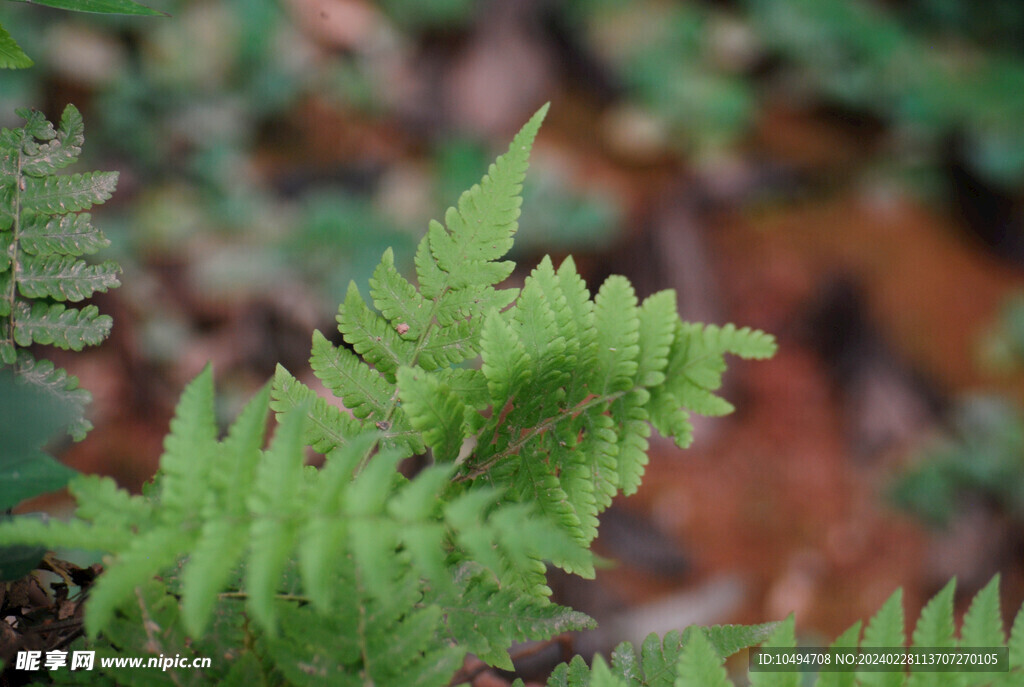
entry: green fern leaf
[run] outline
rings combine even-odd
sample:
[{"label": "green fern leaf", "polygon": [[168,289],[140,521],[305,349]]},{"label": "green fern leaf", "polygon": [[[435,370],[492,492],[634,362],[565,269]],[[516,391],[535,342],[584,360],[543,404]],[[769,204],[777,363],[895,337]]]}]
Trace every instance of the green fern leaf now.
[{"label": "green fern leaf", "polygon": [[389,248],[384,254],[370,281],[370,291],[375,305],[390,322],[395,323],[399,335],[408,340],[416,340],[429,326],[431,318],[431,307],[427,300],[417,292],[415,287],[399,274],[394,265],[393,251]]},{"label": "green fern leaf", "polygon": [[[576,329],[573,338],[576,346],[577,364],[581,369],[589,369],[597,355],[596,339],[597,335],[594,323],[594,304],[585,283],[576,271],[575,264],[571,257],[567,257],[560,266],[556,274],[561,293],[565,300],[566,306],[571,319],[575,323]],[[575,401],[575,394],[570,396]]]},{"label": "green fern leaf", "polygon": [[1006,641],[1000,609],[999,596],[1000,575],[996,574],[992,579],[974,598],[964,618],[961,634],[961,645],[965,647],[999,647],[1004,645]]},{"label": "green fern leaf", "polygon": [[514,426],[529,427],[537,424],[543,418],[557,414],[565,401],[565,385],[570,379],[575,356],[566,352],[567,342],[557,322],[554,307],[559,306],[557,293],[545,293],[545,285],[553,284],[555,275],[549,259],[545,258],[527,279],[514,309],[510,310],[508,321],[531,362],[532,370],[529,381],[517,397],[510,419]]},{"label": "green fern leaf", "polygon": [[405,593],[392,603],[354,598],[351,610],[342,613],[318,614],[305,607],[280,604],[281,630],[278,636],[266,640],[267,650],[290,684],[314,687],[333,685],[360,687],[371,684],[381,687],[444,687],[461,664],[465,651],[457,647],[445,646],[437,630],[439,623],[439,609],[431,607],[416,611],[405,611],[413,606],[414,598]]},{"label": "green fern leaf", "polygon": [[220,460],[212,461],[208,476],[215,498],[204,503],[202,528],[182,575],[182,618],[189,633],[197,637],[202,636],[214,609],[218,594],[226,584],[248,545],[245,518],[247,511],[246,497],[254,480],[263,440],[269,401],[269,388],[264,388],[247,405],[230,429],[227,439],[222,443]]},{"label": "green fern leaf", "polygon": [[273,391],[272,409],[279,415],[283,414],[301,407],[305,409],[307,420],[304,430],[304,442],[320,453],[326,453],[345,444],[363,430],[359,422],[336,407],[329,404],[310,389],[297,380],[279,364],[276,369],[272,387]]},{"label": "green fern leaf", "polygon": [[481,345],[483,362],[481,368],[486,381],[491,400],[496,407],[500,408],[517,396],[526,388],[532,376],[531,360],[515,331],[498,312],[492,311],[486,318],[481,333]]},{"label": "green fern leaf", "polygon": [[301,448],[304,414],[301,408],[285,415],[281,420],[274,437],[257,470],[249,505],[255,519],[250,532],[250,556],[246,575],[247,607],[262,626],[272,632],[276,624],[274,597],[293,546],[298,520],[304,504],[301,478],[303,455]]},{"label": "green fern leaf", "polygon": [[547,687],[590,687],[591,672],[585,661],[576,654],[568,664],[560,664],[552,673],[547,683]]},{"label": "green fern leaf", "polygon": [[[752,671],[749,675],[751,687],[798,687],[800,674],[796,671],[776,672],[758,672]],[[794,631],[794,616],[790,615],[787,619],[779,623],[763,646],[767,648],[796,648],[796,641]]]},{"label": "green fern leaf", "polygon": [[488,387],[489,381],[482,370],[459,368],[450,368],[436,371],[440,381],[447,385],[468,406],[481,411],[491,406],[491,395]]},{"label": "green fern leaf", "polygon": [[[85,621],[85,627],[90,637],[94,638],[109,625],[117,608],[133,596],[136,588],[151,580],[156,571],[170,567],[181,553],[189,548],[192,541],[191,533],[164,528],[151,530],[132,539],[126,549],[122,549],[113,564],[107,567],[90,592],[89,606]],[[101,544],[97,542],[85,548],[93,548]]]},{"label": "green fern leaf", "polygon": [[744,359],[765,359],[773,356],[776,351],[777,347],[774,337],[761,331],[752,329],[748,327],[738,328],[731,323],[720,327],[716,325],[704,325],[702,333],[704,346],[710,350],[730,353]]},{"label": "green fern leaf", "polygon": [[150,8],[133,0],[32,0],[36,4],[60,9],[84,12],[111,14],[142,15],[155,16],[166,15],[162,12]]},{"label": "green fern leaf", "polygon": [[[996,574],[988,584],[975,595],[963,620],[960,646],[965,647],[1002,647],[1006,645],[1006,640],[1001,612],[999,595],[1000,575]],[[1008,674],[990,672],[972,672],[964,675],[964,682],[971,687],[988,685],[997,680],[1010,679]],[[1019,676],[1017,676],[1012,682],[1019,682]]]},{"label": "green fern leaf", "polygon": [[87,213],[52,216],[40,215],[28,215],[23,218],[20,236],[20,246],[27,254],[36,255],[54,254],[76,256],[95,253],[100,249],[109,246],[110,242],[104,235],[91,224],[91,215]]},{"label": "green fern leaf", "polygon": [[43,138],[50,141],[37,146],[33,146],[34,150],[24,150],[27,158],[21,165],[22,173],[34,176],[42,176],[67,166],[77,161],[84,141],[84,125],[80,112],[72,105],[68,105],[63,112],[58,130],[54,131],[52,126],[43,118],[39,126],[44,128],[38,129],[32,134],[37,138]]},{"label": "green fern leaf", "polygon": [[458,397],[445,385],[432,375],[409,368],[400,368],[396,374],[404,411],[413,427],[420,431],[426,444],[432,448],[435,460],[443,462],[455,461],[465,438],[463,430],[466,408]]},{"label": "green fern leaf", "polygon": [[719,625],[700,628],[708,640],[722,658],[727,658],[739,651],[767,641],[782,627],[782,622],[769,622],[755,625]]},{"label": "green fern leaf", "polygon": [[641,657],[645,678],[649,687],[669,687],[673,685],[677,666],[680,659],[684,643],[682,634],[676,631],[669,631],[661,640],[653,633],[647,636],[641,646]]},{"label": "green fern leaf", "polygon": [[188,562],[182,574],[183,589],[181,611],[186,630],[194,636],[201,637],[204,633],[221,591],[230,579],[235,566],[242,557],[248,544],[247,538],[248,532],[244,525],[227,519],[217,518],[209,520],[202,525],[197,542],[192,548]]},{"label": "green fern leaf", "polygon": [[1024,670],[1024,603],[1017,614],[1012,629],[1010,639],[1008,643],[1011,669]]},{"label": "green fern leaf", "polygon": [[25,53],[9,33],[0,24],[0,68],[15,69],[21,69],[30,67],[35,63]]},{"label": "green fern leaf", "polygon": [[197,489],[195,485],[205,483],[211,465],[217,457],[215,453],[217,430],[215,422],[213,378],[212,369],[209,365],[185,388],[170,424],[170,431],[164,441],[164,451],[160,464],[161,484],[160,497],[163,506],[173,512],[200,515],[203,502],[203,490]]},{"label": "green fern leaf", "polygon": [[354,354],[346,348],[333,346],[318,330],[313,333],[312,355],[310,361],[314,372],[324,385],[340,398],[357,418],[373,421],[382,421],[387,417],[390,406],[392,391],[386,381],[376,372],[367,366]]},{"label": "green fern leaf", "polygon": [[[75,514],[77,519],[89,521],[98,530],[117,536],[123,532],[126,536],[122,541],[122,546],[130,540],[130,534],[123,525],[126,520],[141,528],[152,524],[155,514],[152,502],[140,497],[131,495],[126,491],[117,487],[116,482],[109,478],[92,475],[81,475],[69,484],[69,491],[78,504]],[[116,550],[120,546],[113,546],[108,543],[101,550]]]},{"label": "green fern leaf", "polygon": [[[905,646],[905,624],[902,604],[903,596],[902,589],[897,589],[870,620],[865,630],[862,644],[863,648],[901,648]],[[881,672],[857,671],[857,677],[863,687],[901,687],[904,680],[904,674],[895,672]]]},{"label": "green fern leaf", "polygon": [[400,366],[412,364],[415,353],[414,344],[401,338],[396,329],[389,324],[383,317],[369,310],[354,283],[350,283],[345,301],[339,309],[337,317],[339,328],[345,339],[364,358],[386,376],[389,381],[394,381],[394,373]]},{"label": "green fern leaf", "polygon": [[90,172],[69,175],[38,178],[26,177],[24,190],[21,196],[23,210],[51,215],[82,211],[109,199],[117,186],[118,172]]},{"label": "green fern leaf", "polygon": [[100,344],[108,335],[112,325],[112,317],[105,315],[100,315],[97,306],[90,305],[80,309],[67,308],[61,304],[49,304],[38,302],[31,304],[19,301],[15,305],[12,319],[14,323],[14,339],[17,345],[27,347],[33,343],[48,344],[67,350],[80,351],[84,346]]},{"label": "green fern leaf", "polygon": [[27,298],[52,298],[56,300],[78,302],[93,295],[96,291],[103,292],[121,285],[116,275],[121,271],[115,263],[108,261],[98,265],[90,265],[82,260],[77,260],[72,256],[27,256],[23,263],[23,272],[19,275],[18,286],[20,293]]},{"label": "green fern leaf", "polygon": [[480,183],[459,197],[458,209],[450,208],[445,217],[447,229],[437,222],[432,222],[428,232],[431,252],[439,269],[447,274],[446,279],[452,288],[484,283],[495,284],[506,278],[511,272],[513,265],[509,262],[494,263],[490,262],[505,255],[512,246],[512,238],[516,231],[521,199],[520,193],[533,141],[548,108],[546,104],[529,121],[514,138],[508,152],[497,159]]},{"label": "green fern leaf", "polygon": [[676,312],[676,296],[674,291],[661,291],[645,299],[640,308],[639,319],[638,341],[640,348],[639,363],[636,382],[642,386],[648,387],[660,385],[665,379],[664,371],[668,364],[668,358],[675,332]]},{"label": "green fern leaf", "polygon": [[683,648],[676,668],[677,676],[673,687],[732,687],[720,657],[703,633],[697,631],[690,639]]},{"label": "green fern leaf", "polygon": [[[855,650],[859,642],[862,623],[858,620],[830,645],[830,650],[833,654],[844,653],[848,650]],[[815,687],[854,687],[856,675],[853,671],[836,671],[834,672],[821,672]]]},{"label": "green fern leaf", "polygon": [[635,293],[628,281],[622,277],[612,276],[604,283],[595,298],[595,326],[598,341],[597,358],[598,362],[597,369],[601,371],[600,377],[593,380],[591,387],[594,393],[605,394],[629,389],[638,369],[637,358],[639,351],[639,332],[640,322]]},{"label": "green fern leaf", "polygon": [[617,485],[625,496],[633,495],[639,487],[648,461],[648,443],[647,438],[650,434],[650,429],[648,413],[644,407],[650,395],[645,392],[638,390],[629,393],[614,402],[612,406],[612,416],[620,428],[621,435],[618,446],[617,465]]},{"label": "green fern leaf", "polygon": [[52,362],[45,360],[36,360],[23,350],[17,353],[15,367],[16,374],[20,379],[43,389],[73,409],[73,419],[68,428],[68,433],[77,441],[82,439],[93,426],[85,417],[85,408],[91,401],[91,394],[86,390],[79,387],[78,379],[68,374],[65,370],[55,367]]},{"label": "green fern leaf", "polygon": [[[956,582],[954,578],[923,607],[912,637],[914,647],[956,647],[953,606]],[[907,683],[907,687],[939,687],[944,677],[942,673],[924,672],[912,672]]]},{"label": "green fern leaf", "polygon": [[347,484],[351,481],[357,464],[370,452],[377,438],[374,434],[366,433],[356,437],[342,448],[332,451],[329,459],[319,474],[320,479],[311,488],[309,496],[310,511],[301,527],[298,548],[299,568],[305,590],[316,608],[323,613],[330,613],[336,610],[336,604],[344,598],[345,591],[337,588],[337,572],[347,564],[348,522],[341,516]]},{"label": "green fern leaf", "polygon": [[608,666],[602,656],[596,655],[594,658],[591,669],[591,678],[590,687],[629,687],[626,682],[615,675]]},{"label": "green fern leaf", "polygon": [[[81,116],[72,105],[65,109],[58,130],[38,111],[17,110],[26,121],[21,129],[0,129],[0,252],[0,363],[14,365],[19,376],[26,370],[17,348],[37,344],[50,344],[75,351],[100,342],[110,332],[111,318],[100,315],[93,305],[80,310],[67,309],[51,301],[81,301],[94,293],[118,286],[118,268],[112,261],[93,266],[75,258],[109,244],[90,224],[90,216],[72,214],[108,199],[116,186],[117,174],[99,172],[52,177],[50,173],[76,161],[85,137]],[[77,439],[82,439],[90,426],[79,413],[68,431]],[[63,392],[73,391],[76,385],[64,374],[63,379],[37,380],[53,390],[60,381],[67,381]],[[51,366],[46,373],[56,375]]]},{"label": "green fern leaf", "polygon": [[479,335],[479,323],[475,320],[456,320],[446,327],[434,329],[429,337],[422,343],[417,361],[421,368],[430,371],[450,365],[457,364],[476,356],[478,352],[477,343]]},{"label": "green fern leaf", "polygon": [[659,389],[652,397],[648,409],[651,423],[663,437],[673,438],[677,446],[681,448],[688,448],[693,440],[693,426],[690,420],[689,412],[683,408],[681,402],[672,394]]}]

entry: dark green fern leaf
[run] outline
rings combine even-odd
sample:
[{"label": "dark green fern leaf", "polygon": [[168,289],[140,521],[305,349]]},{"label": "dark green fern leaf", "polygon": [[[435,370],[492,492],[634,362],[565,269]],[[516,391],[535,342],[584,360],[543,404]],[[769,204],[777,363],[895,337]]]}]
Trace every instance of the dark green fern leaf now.
[{"label": "dark green fern leaf", "polygon": [[[85,418],[85,409],[91,400],[91,393],[79,387],[78,379],[60,368],[56,368],[51,361],[43,360],[36,360],[25,351],[17,351],[15,362],[15,371],[18,378],[43,389],[74,409],[72,421],[68,428],[68,433],[76,440],[81,440],[93,426]],[[6,358],[2,362],[9,362]]]},{"label": "dark green fern leaf", "polygon": [[109,200],[116,187],[118,176],[117,172],[93,172],[61,176],[55,176],[38,178],[26,177],[21,199],[23,211],[35,212],[48,215],[54,215],[81,211]]},{"label": "dark green fern leaf", "polygon": [[109,240],[91,224],[91,215],[88,213],[51,216],[37,214],[24,216],[20,234],[20,245],[22,250],[31,255],[48,254],[70,255],[75,256],[94,253],[110,244]]},{"label": "dark green fern leaf", "polygon": [[77,302],[89,297],[98,291],[103,292],[120,285],[117,275],[120,270],[116,264],[110,261],[97,265],[92,265],[71,256],[54,255],[46,257],[36,256],[26,256],[23,263],[23,269],[19,277],[18,283],[20,294],[29,299],[47,298]]},{"label": "dark green fern leaf", "polygon": [[[74,214],[109,199],[116,185],[118,173],[100,172],[56,176],[52,173],[76,161],[85,137],[81,116],[73,106],[67,106],[56,130],[39,111],[18,110],[26,122],[20,129],[0,129],[0,289],[0,362],[15,366],[16,373],[26,381],[32,379],[62,396],[74,395],[76,407],[84,408],[89,394],[77,389],[77,381],[52,369],[19,360],[18,348],[42,343],[76,351],[101,342],[109,333],[113,321],[91,305],[76,311],[61,304],[66,301],[77,302],[118,286],[119,267],[111,261],[93,265],[78,257],[95,252],[109,243],[91,224],[89,214]],[[69,430],[76,439],[82,438],[90,426],[80,412]]]},{"label": "dark green fern leaf", "polygon": [[92,304],[81,309],[68,308],[58,303],[49,304],[42,302],[30,304],[20,300],[14,307],[14,340],[17,345],[27,347],[35,343],[53,345],[59,348],[78,351],[87,345],[96,345],[102,342],[109,334],[112,324],[112,317],[105,315],[100,315],[97,307]]}]

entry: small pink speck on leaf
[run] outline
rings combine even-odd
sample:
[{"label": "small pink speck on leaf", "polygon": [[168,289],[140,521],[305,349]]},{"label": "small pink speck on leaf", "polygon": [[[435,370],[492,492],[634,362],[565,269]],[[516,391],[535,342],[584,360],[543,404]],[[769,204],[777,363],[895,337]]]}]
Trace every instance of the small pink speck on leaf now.
[{"label": "small pink speck on leaf", "polygon": [[396,330],[398,334],[402,335],[409,331],[410,327],[407,323],[401,323],[396,326]]}]

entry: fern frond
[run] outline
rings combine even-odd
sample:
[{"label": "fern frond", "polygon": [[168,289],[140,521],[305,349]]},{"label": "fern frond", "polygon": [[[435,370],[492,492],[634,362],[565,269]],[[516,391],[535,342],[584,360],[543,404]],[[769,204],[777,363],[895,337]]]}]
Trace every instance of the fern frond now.
[{"label": "fern frond", "polygon": [[[76,108],[68,105],[56,130],[39,111],[19,110],[26,123],[19,129],[0,129],[0,277],[0,362],[15,366],[19,375],[26,367],[18,363],[18,348],[38,344],[49,344],[76,351],[99,343],[109,334],[112,318],[100,315],[94,305],[78,310],[66,308],[58,302],[81,300],[118,286],[119,267],[110,261],[95,266],[77,258],[110,244],[90,223],[89,214],[74,214],[108,199],[116,186],[117,173],[103,171],[54,177],[51,173],[76,161],[85,137],[82,119]],[[90,426],[80,412],[69,431],[77,439],[82,438]],[[54,388],[53,380],[48,380],[48,388]]]},{"label": "fern frond", "polygon": [[491,262],[505,255],[511,247],[517,224],[521,202],[521,188],[528,164],[530,148],[548,108],[546,104],[529,121],[514,138],[508,152],[498,158],[478,185],[463,193],[459,200],[457,209],[451,207],[445,215],[446,228],[436,221],[432,222],[428,231],[431,253],[441,271],[447,273],[445,278],[450,288],[459,288],[477,284],[497,284],[511,273],[513,266],[511,262]]}]

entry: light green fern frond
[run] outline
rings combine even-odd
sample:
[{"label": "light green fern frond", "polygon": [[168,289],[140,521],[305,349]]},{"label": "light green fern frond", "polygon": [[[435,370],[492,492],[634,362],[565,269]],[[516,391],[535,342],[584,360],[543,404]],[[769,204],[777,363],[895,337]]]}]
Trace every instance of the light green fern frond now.
[{"label": "light green fern frond", "polygon": [[[321,612],[333,611],[344,593],[337,590],[336,570],[350,561],[366,601],[393,599],[412,574],[418,594],[450,598],[460,566],[472,563],[486,579],[473,597],[486,605],[488,593],[532,600],[521,607],[540,611],[550,622],[579,623],[547,604],[544,560],[559,559],[592,574],[591,554],[527,505],[503,503],[499,490],[460,490],[451,483],[452,465],[437,465],[408,480],[395,471],[401,452],[380,452],[363,470],[356,470],[379,437],[372,435],[355,436],[343,449],[332,452],[322,471],[304,467],[303,440],[304,408],[284,414],[268,448],[262,448],[270,391],[264,390],[248,404],[222,440],[218,438],[214,423],[212,374],[209,367],[186,388],[173,419],[151,497],[128,496],[107,479],[83,477],[71,486],[83,504],[71,522],[21,522],[0,524],[0,544],[42,542],[74,548],[101,549],[113,554],[109,566],[91,591],[86,623],[92,637],[109,626],[121,606],[132,601],[135,588],[180,564],[182,619],[189,633],[201,638],[225,588],[242,568],[244,584],[237,589],[253,619],[271,635],[276,629],[285,570],[296,558],[306,597]],[[493,652],[502,650],[525,630],[505,627],[496,615],[476,620],[496,623],[488,631]]]}]

